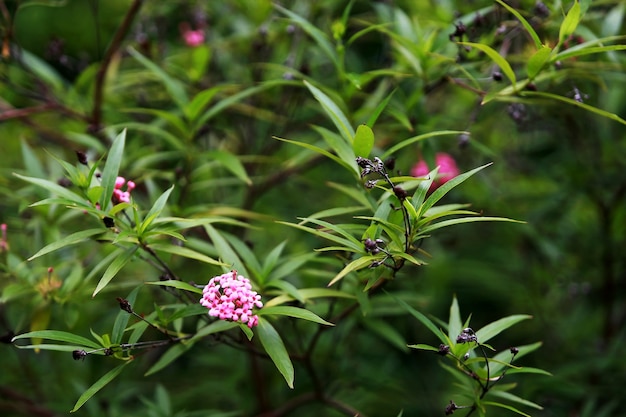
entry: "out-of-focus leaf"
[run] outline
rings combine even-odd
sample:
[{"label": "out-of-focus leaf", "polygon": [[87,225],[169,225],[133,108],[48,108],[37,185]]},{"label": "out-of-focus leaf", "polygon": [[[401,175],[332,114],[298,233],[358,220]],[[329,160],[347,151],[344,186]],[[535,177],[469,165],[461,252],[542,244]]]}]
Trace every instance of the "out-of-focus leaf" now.
[{"label": "out-of-focus leaf", "polygon": [[396,90],[394,89],[387,97],[378,104],[367,120],[366,125],[372,128],[380,115],[385,109],[390,101]]},{"label": "out-of-focus leaf", "polygon": [[561,44],[565,41],[567,37],[574,33],[580,21],[581,17],[581,10],[579,1],[576,0],[573,5],[568,12],[560,27],[559,34],[559,44]]},{"label": "out-of-focus leaf", "polygon": [[383,154],[380,158],[384,160],[392,155],[399,150],[420,141],[433,137],[448,135],[470,134],[470,132],[465,131],[443,130],[441,131],[436,131],[430,132],[412,137],[401,141],[387,150]]},{"label": "out-of-focus leaf", "polygon": [[12,342],[26,338],[36,338],[69,343],[82,346],[86,346],[95,349],[103,347],[89,339],[65,331],[47,330],[42,330],[38,331],[30,332],[15,336],[12,340]]},{"label": "out-of-focus leaf", "polygon": [[323,319],[314,313],[308,310],[302,308],[289,306],[275,306],[273,307],[265,307],[261,309],[257,313],[259,317],[266,315],[283,315],[301,319],[306,320],[325,325],[330,326],[334,326],[334,324],[327,321]]},{"label": "out-of-focus leaf", "polygon": [[534,79],[537,75],[550,59],[552,51],[551,47],[545,46],[541,46],[529,59],[527,63],[527,75],[530,80]]},{"label": "out-of-focus leaf", "polygon": [[161,370],[167,366],[183,354],[194,345],[191,343],[177,343],[171,347],[159,358],[157,362],[152,365],[144,375],[144,376],[148,376],[153,374]]},{"label": "out-of-focus leaf", "polygon": [[502,71],[505,75],[510,81],[514,89],[516,85],[516,77],[514,72],[511,66],[506,59],[499,54],[499,53],[489,46],[484,44],[475,43],[469,42],[459,42],[459,44],[472,47],[478,49],[486,54],[495,64],[499,66]]},{"label": "out-of-focus leaf", "polygon": [[542,45],[541,41],[538,35],[530,23],[516,10],[501,0],[495,0],[504,7],[517,18],[527,31],[533,40],[537,49],[541,49]]},{"label": "out-of-focus leaf", "polygon": [[194,343],[198,340],[211,334],[217,333],[229,330],[238,327],[238,323],[229,321],[222,320],[218,320],[202,328],[190,339],[189,343]]},{"label": "out-of-focus leaf", "polygon": [[353,146],[353,150],[356,157],[360,156],[366,158],[368,157],[374,145],[374,134],[372,130],[369,126],[363,124],[358,126],[354,139]]},{"label": "out-of-focus leaf", "polygon": [[[111,334],[111,344],[120,344],[122,341],[123,335],[131,315],[126,311],[120,310],[115,320]],[[126,299],[131,306],[134,305],[139,291],[141,287],[137,286],[126,298]]]},{"label": "out-of-focus leaf", "polygon": [[97,234],[102,234],[104,230],[99,228],[97,229],[89,229],[76,232],[52,243],[39,250],[39,251],[26,260],[31,261],[32,260],[64,247],[74,245],[80,243]]},{"label": "out-of-focus leaf", "polygon": [[328,151],[317,146],[303,142],[286,139],[274,136],[273,138],[278,140],[296,145],[310,150],[323,155],[329,158],[351,171],[354,171],[354,167],[348,164],[340,158]]},{"label": "out-of-focus leaf", "polygon": [[216,249],[220,257],[220,261],[238,271],[240,275],[243,275],[249,277],[250,275],[244,263],[225,238],[210,224],[205,224],[204,228]]},{"label": "out-of-focus leaf", "polygon": [[97,381],[81,395],[70,412],[72,413],[75,412],[83,406],[89,399],[110,382],[121,373],[123,369],[131,363],[131,361],[127,361],[122,364],[108,372]]},{"label": "out-of-focus leaf", "polygon": [[131,260],[135,253],[138,248],[137,246],[132,246],[124,251],[121,255],[114,260],[105,271],[102,277],[98,283],[91,297],[93,297],[108,285],[108,284],[127,263]]},{"label": "out-of-focus leaf", "polygon": [[256,333],[263,347],[268,354],[275,365],[286,381],[288,386],[293,389],[294,387],[294,368],[288,353],[280,336],[271,324],[264,317],[259,317],[259,320]]},{"label": "out-of-focus leaf", "polygon": [[340,109],[335,102],[330,99],[326,94],[319,89],[308,82],[304,81],[305,86],[308,88],[316,99],[322,106],[325,111],[337,128],[339,132],[349,144],[352,144],[355,132],[344,113]]},{"label": "out-of-focus leaf", "polygon": [[420,312],[416,310],[404,301],[390,294],[393,299],[395,300],[413,316],[417,319],[429,329],[434,335],[438,337],[443,344],[448,345],[449,341],[444,333],[433,322]]},{"label": "out-of-focus leaf", "polygon": [[189,101],[183,85],[180,81],[170,76],[157,65],[130,46],[127,50],[131,56],[132,56],[140,63],[161,80],[170,95],[180,110],[185,108]]},{"label": "out-of-focus leaf", "polygon": [[14,173],[13,175],[23,180],[36,185],[49,191],[50,193],[55,194],[68,200],[72,202],[84,202],[84,199],[77,194],[73,192],[66,188],[59,185],[55,182],[38,178],[29,177]]},{"label": "out-of-focus leaf", "polygon": [[483,406],[484,405],[489,405],[506,409],[522,416],[527,417],[531,417],[530,415],[519,410],[512,406],[496,402],[490,401],[482,401]]},{"label": "out-of-focus leaf", "polygon": [[494,397],[498,397],[502,399],[523,405],[540,410],[543,410],[543,407],[533,402],[526,400],[515,395],[511,393],[495,389],[490,391],[490,396]]},{"label": "out-of-focus leaf", "polygon": [[236,156],[229,152],[223,151],[211,151],[206,154],[207,159],[216,161],[242,181],[249,185],[253,184],[248,176],[246,171],[242,163]]},{"label": "out-of-focus leaf", "polygon": [[405,353],[409,351],[408,347],[405,340],[397,329],[386,322],[382,320],[368,317],[362,321],[364,326],[387,342],[401,351]]}]

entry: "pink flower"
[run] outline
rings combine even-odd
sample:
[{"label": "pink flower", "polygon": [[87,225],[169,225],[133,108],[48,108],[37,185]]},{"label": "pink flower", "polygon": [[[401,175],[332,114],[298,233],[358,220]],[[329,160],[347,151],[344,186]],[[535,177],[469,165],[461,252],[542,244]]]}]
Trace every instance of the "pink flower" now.
[{"label": "pink flower", "polygon": [[209,309],[209,315],[224,320],[239,322],[246,324],[251,328],[258,324],[258,316],[254,314],[252,310],[255,307],[260,308],[264,305],[261,301],[261,296],[257,292],[252,290],[250,280],[238,274],[234,271],[218,276],[212,278],[203,290],[203,296],[199,303]]},{"label": "pink flower", "polygon": [[[436,163],[439,168],[437,176],[430,186],[429,191],[431,192],[438,188],[445,183],[455,177],[460,173],[455,161],[448,153],[436,153]],[[423,159],[421,160],[411,168],[411,175],[415,177],[422,177],[428,175],[431,170]]]},{"label": "pink flower", "polygon": [[189,24],[185,22],[182,22],[179,27],[181,34],[186,45],[190,47],[196,47],[202,45],[205,41],[205,35],[202,29],[195,30],[191,30]]},{"label": "pink flower", "polygon": [[0,252],[4,252],[9,250],[9,246],[7,238],[7,225],[3,222],[0,226],[1,235],[0,244]]},{"label": "pink flower", "polygon": [[[128,183],[124,177],[119,177],[119,175],[116,179],[113,193],[112,200],[114,204],[118,204],[123,202],[128,203],[130,202],[130,192],[137,186],[134,182],[129,180]],[[126,183],[126,191],[123,191],[122,188]]]}]

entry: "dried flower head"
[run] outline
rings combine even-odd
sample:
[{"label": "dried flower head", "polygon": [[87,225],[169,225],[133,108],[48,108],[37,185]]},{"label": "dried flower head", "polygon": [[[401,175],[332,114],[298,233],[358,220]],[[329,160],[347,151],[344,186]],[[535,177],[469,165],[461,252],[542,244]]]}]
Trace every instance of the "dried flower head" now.
[{"label": "dried flower head", "polygon": [[249,279],[237,274],[237,271],[233,270],[231,272],[218,276],[212,278],[203,290],[203,296],[199,303],[209,309],[209,315],[224,320],[240,322],[251,328],[258,324],[258,316],[252,313],[254,307],[261,308],[263,305],[261,301],[261,297],[253,290]]}]

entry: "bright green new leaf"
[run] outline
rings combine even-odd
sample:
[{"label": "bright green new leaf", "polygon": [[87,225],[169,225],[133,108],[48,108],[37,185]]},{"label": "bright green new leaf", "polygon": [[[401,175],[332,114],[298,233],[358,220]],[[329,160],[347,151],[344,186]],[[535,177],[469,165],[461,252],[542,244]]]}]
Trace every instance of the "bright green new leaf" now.
[{"label": "bright green new leaf", "polygon": [[382,259],[383,254],[375,256],[365,256],[356,259],[347,264],[327,285],[329,287],[336,283],[348,274],[355,271],[368,267],[374,262]]},{"label": "bright green new leaf", "polygon": [[581,12],[580,3],[576,0],[573,5],[568,12],[560,27],[559,34],[559,44],[561,44],[565,41],[567,37],[574,33],[580,21],[581,17]]},{"label": "bright green new leaf", "polygon": [[101,290],[105,288],[108,284],[127,263],[131,260],[138,248],[137,246],[132,246],[124,251],[121,255],[114,260],[105,271],[102,277],[98,283],[91,297],[95,297]]},{"label": "bright green new leaf", "polygon": [[476,336],[479,343],[484,343],[497,335],[501,332],[518,323],[521,321],[526,320],[533,317],[529,315],[511,315],[503,318],[491,323],[476,331]]},{"label": "bright green new leaf", "polygon": [[469,42],[460,42],[458,44],[472,47],[480,50],[486,54],[496,65],[498,65],[507,78],[511,81],[513,88],[515,88],[516,84],[516,77],[514,72],[508,61],[492,48],[490,46],[482,44]]},{"label": "bright green new leaf", "polygon": [[460,310],[456,296],[454,296],[450,309],[448,327],[448,337],[452,340],[456,340],[457,336],[461,333],[462,327],[462,322],[460,314]]},{"label": "bright green new leaf", "polygon": [[103,211],[107,211],[108,207],[112,204],[111,200],[115,186],[124,152],[126,135],[126,129],[124,129],[115,139],[108,154],[107,158],[101,177],[101,184],[104,190],[100,198],[100,206]]},{"label": "bright green new leaf", "polygon": [[271,324],[264,317],[259,317],[259,320],[257,328],[257,335],[263,347],[270,357],[281,374],[282,374],[290,388],[294,389],[294,377],[295,377],[293,365],[281,337]]},{"label": "bright green new leaf", "polygon": [[70,411],[71,413],[75,412],[83,406],[89,399],[121,373],[123,369],[131,363],[131,361],[127,361],[122,364],[108,372],[97,381],[81,395],[75,404],[73,409]]},{"label": "bright green new leaf", "polygon": [[529,59],[527,63],[527,70],[528,78],[531,80],[535,78],[550,59],[552,51],[551,47],[545,46],[541,46]]},{"label": "bright green new leaf", "polygon": [[257,313],[259,317],[266,315],[283,315],[306,320],[325,325],[330,326],[334,326],[334,324],[327,321],[323,319],[314,313],[308,310],[302,308],[289,306],[276,306],[272,307],[265,307],[261,309]]},{"label": "bright green new leaf", "polygon": [[366,158],[368,157],[374,145],[375,140],[373,130],[368,126],[363,124],[358,126],[355,136],[353,144],[353,149],[355,156],[359,157],[358,156]]}]

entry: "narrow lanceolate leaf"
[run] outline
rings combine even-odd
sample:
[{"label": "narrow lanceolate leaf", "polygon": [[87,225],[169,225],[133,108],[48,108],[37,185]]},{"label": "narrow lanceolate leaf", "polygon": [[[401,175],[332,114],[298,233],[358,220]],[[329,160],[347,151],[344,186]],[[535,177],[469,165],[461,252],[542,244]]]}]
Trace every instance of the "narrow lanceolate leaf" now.
[{"label": "narrow lanceolate leaf", "polygon": [[363,124],[363,125],[358,126],[354,139],[353,146],[354,155],[367,158],[369,155],[374,145],[374,134],[372,130],[369,126]]},{"label": "narrow lanceolate leaf", "polygon": [[122,159],[124,151],[126,134],[126,129],[124,129],[115,139],[108,154],[101,178],[101,182],[103,189],[99,203],[103,211],[106,211],[112,203],[111,200]]},{"label": "narrow lanceolate leaf", "polygon": [[511,393],[494,389],[490,393],[491,396],[499,397],[500,398],[530,407],[540,410],[543,410],[543,407],[538,404],[522,398]]},{"label": "narrow lanceolate leaf", "polygon": [[530,415],[519,410],[514,407],[505,404],[489,401],[483,401],[482,404],[485,405],[489,405],[498,407],[506,409],[525,417],[531,417]]},{"label": "narrow lanceolate leaf", "polygon": [[40,250],[35,254],[27,259],[30,261],[44,255],[67,246],[69,246],[80,243],[97,234],[103,233],[103,229],[97,228],[99,229],[89,229],[74,233],[50,244],[46,246]]},{"label": "narrow lanceolate leaf", "polygon": [[177,343],[168,349],[150,369],[143,376],[148,376],[153,374],[159,371],[167,366],[191,348],[192,343],[185,344],[181,343]]},{"label": "narrow lanceolate leaf", "polygon": [[489,324],[485,326],[476,332],[476,336],[479,343],[484,343],[497,335],[501,332],[518,323],[518,322],[532,318],[532,316],[528,315],[510,315],[512,316],[505,317]]},{"label": "narrow lanceolate leaf", "polygon": [[55,182],[43,179],[26,176],[14,173],[14,176],[20,179],[36,185],[47,190],[51,193],[64,198],[70,201],[78,203],[84,203],[84,199],[77,194],[73,192],[66,188],[59,185]]},{"label": "narrow lanceolate leaf", "polygon": [[12,342],[22,339],[29,338],[35,338],[69,343],[77,345],[89,347],[95,349],[103,347],[89,339],[68,332],[52,330],[41,330],[26,333],[16,336],[12,340]]},{"label": "narrow lanceolate leaf", "polygon": [[495,64],[499,66],[502,71],[509,80],[515,89],[516,81],[516,77],[514,72],[512,68],[505,58],[492,48],[486,45],[477,43],[467,42],[459,42],[460,45],[470,46],[470,47],[478,49],[486,54]]},{"label": "narrow lanceolate leaf", "polygon": [[527,70],[528,78],[532,80],[536,77],[549,60],[552,52],[551,48],[547,46],[542,46],[529,58],[527,65]]},{"label": "narrow lanceolate leaf", "polygon": [[520,21],[529,34],[533,40],[537,49],[541,48],[541,43],[540,39],[538,35],[530,23],[516,10],[501,0],[495,0],[504,7]]},{"label": "narrow lanceolate leaf", "polygon": [[176,255],[200,261],[208,264],[220,266],[225,266],[225,264],[203,254],[189,248],[174,245],[170,244],[155,244],[157,243],[148,245],[150,248],[156,251],[165,252]]},{"label": "narrow lanceolate leaf", "polygon": [[108,285],[108,284],[117,274],[132,258],[138,247],[134,246],[126,250],[109,265],[102,277],[98,283],[91,297],[93,297]]},{"label": "narrow lanceolate leaf", "polygon": [[[239,323],[228,321],[222,320],[218,320],[200,329],[189,341],[189,343],[193,343],[202,338],[208,336],[208,335],[225,331],[235,328],[239,327]],[[208,308],[207,311],[208,314]]]},{"label": "narrow lanceolate leaf", "polygon": [[573,34],[577,27],[580,21],[581,17],[581,12],[580,3],[576,0],[573,5],[568,12],[565,18],[560,27],[559,36],[559,43],[562,43],[569,35]]},{"label": "narrow lanceolate leaf", "polygon": [[406,345],[410,348],[422,350],[432,351],[435,352],[439,352],[439,349],[435,347],[425,344],[413,344],[409,345]]},{"label": "narrow lanceolate leaf", "polygon": [[[300,298],[304,299],[305,302],[311,299],[318,298],[344,298],[355,299],[354,295],[341,291],[324,288],[306,288],[304,289],[299,289],[298,291]],[[278,305],[298,299],[298,297],[295,297],[288,294],[284,294],[274,298],[265,303],[265,308]]]},{"label": "narrow lanceolate leaf", "polygon": [[166,286],[183,290],[199,294],[203,294],[202,288],[199,288],[185,282],[174,280],[167,280],[165,281],[157,281],[145,282],[145,284],[151,285]]},{"label": "narrow lanceolate leaf", "polygon": [[334,326],[334,324],[327,321],[323,319],[314,313],[308,310],[302,308],[289,306],[275,306],[273,307],[266,307],[259,310],[257,314],[260,316],[267,315],[283,315],[306,320],[329,326]]},{"label": "narrow lanceolate leaf", "polygon": [[270,357],[281,374],[282,374],[290,388],[294,389],[294,379],[295,377],[293,365],[281,337],[271,324],[264,317],[259,317],[259,320],[257,330],[257,335],[263,347]]},{"label": "narrow lanceolate leaf", "polygon": [[157,199],[152,207],[141,224],[138,228],[138,234],[141,235],[148,229],[156,218],[160,215],[164,208],[166,204],[170,194],[174,188],[174,185],[173,185],[167,190]]},{"label": "narrow lanceolate leaf", "polygon": [[337,128],[340,133],[348,143],[352,143],[355,133],[347,118],[335,102],[331,100],[328,96],[319,89],[306,81],[304,83],[316,99],[322,106]]},{"label": "narrow lanceolate leaf", "polygon": [[364,256],[353,261],[346,265],[327,285],[329,287],[337,282],[350,273],[370,266],[374,262],[382,259],[383,254],[378,256]]},{"label": "narrow lanceolate leaf", "polygon": [[131,361],[126,361],[126,362],[113,369],[104,375],[82,394],[79,398],[71,411],[71,413],[75,412],[79,409],[92,397],[100,390],[110,382],[121,373],[123,369],[131,363]]},{"label": "narrow lanceolate leaf", "polygon": [[206,157],[211,160],[214,160],[221,164],[222,166],[248,185],[252,185],[252,181],[248,176],[244,166],[241,162],[236,156],[229,152],[216,150],[216,151],[207,152]]},{"label": "narrow lanceolate leaf", "polygon": [[467,134],[471,133],[466,131],[446,130],[441,131],[436,131],[430,132],[405,139],[401,141],[397,144],[388,149],[380,158],[384,160],[399,150],[403,148],[411,145],[416,142],[424,140],[433,137],[448,135],[454,135]]},{"label": "narrow lanceolate leaf", "polygon": [[[111,344],[119,344],[122,342],[123,336],[129,321],[131,314],[128,314],[125,310],[120,310],[115,320],[111,334]],[[135,303],[137,295],[141,287],[137,286],[131,292],[126,298],[126,299],[132,307]]]},{"label": "narrow lanceolate leaf", "polygon": [[442,343],[447,345],[449,342],[444,333],[429,319],[426,316],[409,305],[404,301],[398,298],[391,295],[396,301],[412,315],[428,328],[435,336],[437,336]]},{"label": "narrow lanceolate leaf", "polygon": [[456,297],[454,295],[452,303],[450,307],[449,319],[448,328],[448,336],[451,340],[455,340],[457,336],[461,333],[462,323],[458,302]]}]

